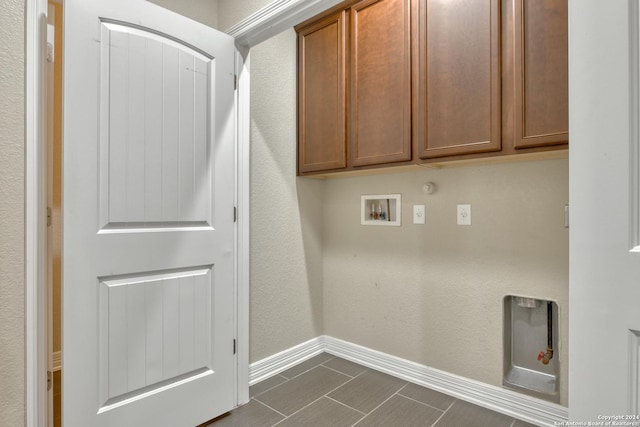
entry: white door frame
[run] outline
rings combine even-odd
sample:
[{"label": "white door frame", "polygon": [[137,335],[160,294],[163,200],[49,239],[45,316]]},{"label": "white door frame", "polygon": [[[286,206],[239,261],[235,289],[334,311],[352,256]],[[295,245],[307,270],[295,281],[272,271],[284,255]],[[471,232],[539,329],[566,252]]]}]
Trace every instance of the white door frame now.
[{"label": "white door frame", "polygon": [[45,84],[46,74],[45,46],[46,40],[47,0],[26,1],[25,18],[26,22],[25,47],[25,172],[25,345],[26,352],[25,365],[25,384],[26,426],[31,427],[47,425],[47,371],[48,365],[47,324],[46,247],[46,149],[46,88]]},{"label": "white door frame", "polygon": [[[46,198],[47,194],[46,177],[46,62],[45,49],[48,0],[31,0],[26,2],[25,19],[25,74],[25,260],[25,372],[25,426],[30,427],[47,426],[47,372],[48,364],[46,254]],[[249,401],[249,209],[250,162],[249,155],[250,144],[249,133],[249,62],[248,49],[243,54],[237,55],[236,70],[238,77],[238,89],[235,94],[236,110],[236,204],[238,211],[238,220],[236,230],[236,316],[237,357],[236,400],[238,406]]]}]

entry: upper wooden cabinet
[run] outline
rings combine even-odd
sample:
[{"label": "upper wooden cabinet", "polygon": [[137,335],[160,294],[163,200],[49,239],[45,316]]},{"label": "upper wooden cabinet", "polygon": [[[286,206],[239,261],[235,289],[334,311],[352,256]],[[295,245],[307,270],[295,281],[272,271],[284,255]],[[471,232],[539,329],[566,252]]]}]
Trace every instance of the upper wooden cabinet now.
[{"label": "upper wooden cabinet", "polygon": [[350,7],[350,112],[349,117],[352,166],[364,166],[411,160],[411,59],[410,4],[409,0],[363,0]]},{"label": "upper wooden cabinet", "polygon": [[299,31],[298,36],[298,167],[299,173],[345,168],[347,164],[346,94],[346,12],[339,11]]},{"label": "upper wooden cabinet", "polygon": [[505,141],[517,149],[548,146],[568,143],[568,9],[567,0],[508,0],[506,7],[507,13],[504,27],[510,30],[505,33],[505,94],[504,105],[508,107],[504,121]]},{"label": "upper wooden cabinet", "polygon": [[441,162],[566,148],[568,141],[568,97],[567,0],[349,0],[298,26],[298,170],[301,174],[350,170],[390,165]]},{"label": "upper wooden cabinet", "polygon": [[414,93],[416,129],[416,141],[418,156],[423,159],[501,150],[500,4],[500,0],[479,0],[457,1],[421,0],[417,12],[418,35],[415,47]]}]

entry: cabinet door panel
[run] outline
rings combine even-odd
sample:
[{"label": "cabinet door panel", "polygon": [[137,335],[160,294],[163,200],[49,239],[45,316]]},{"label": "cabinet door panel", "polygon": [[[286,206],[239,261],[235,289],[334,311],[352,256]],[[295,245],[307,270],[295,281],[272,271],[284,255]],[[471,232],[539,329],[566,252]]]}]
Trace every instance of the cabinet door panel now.
[{"label": "cabinet door panel", "polygon": [[414,97],[416,101],[416,137],[419,157],[424,159],[438,157],[494,151],[501,150],[500,71],[500,0],[461,0],[453,1],[421,0],[418,18],[419,30],[417,52],[418,61],[414,83]]},{"label": "cabinet door panel", "polygon": [[353,166],[364,166],[411,160],[411,77],[410,26],[409,22],[410,4],[409,0],[365,0],[351,7],[351,83],[350,114],[352,161]]},{"label": "cabinet door panel", "polygon": [[298,168],[300,173],[344,168],[346,168],[346,86],[345,79],[346,55],[345,12],[341,11],[326,18],[300,31],[298,35],[298,62],[299,66],[298,85],[299,96],[298,105]]},{"label": "cabinet door panel", "polygon": [[515,63],[515,140],[514,144],[516,148],[524,148],[568,143],[568,9],[567,0],[515,0],[514,9]]}]

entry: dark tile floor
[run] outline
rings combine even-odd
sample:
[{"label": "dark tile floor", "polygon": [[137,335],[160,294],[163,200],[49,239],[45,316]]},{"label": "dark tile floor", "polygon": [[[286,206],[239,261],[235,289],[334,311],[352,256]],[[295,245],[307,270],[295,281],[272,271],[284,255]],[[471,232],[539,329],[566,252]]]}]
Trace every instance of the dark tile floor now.
[{"label": "dark tile floor", "polygon": [[209,427],[351,427],[411,427],[415,426],[452,427],[526,427],[531,425],[511,417],[488,410],[443,394],[364,367],[346,360],[324,353],[249,388],[251,399],[249,403],[208,424]]}]

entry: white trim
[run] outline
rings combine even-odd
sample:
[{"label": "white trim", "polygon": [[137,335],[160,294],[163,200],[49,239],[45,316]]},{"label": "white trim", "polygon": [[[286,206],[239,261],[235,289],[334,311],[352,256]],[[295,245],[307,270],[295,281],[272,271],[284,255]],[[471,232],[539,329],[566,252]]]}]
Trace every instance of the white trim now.
[{"label": "white trim", "polygon": [[47,426],[47,399],[46,374],[48,363],[47,324],[46,251],[46,220],[45,216],[46,202],[45,170],[46,149],[44,145],[46,124],[45,47],[46,40],[47,0],[26,1],[25,18],[25,195],[25,357],[26,382],[25,387],[25,426],[30,427]]},{"label": "white trim", "polygon": [[237,318],[237,342],[238,346],[237,363],[237,405],[249,402],[249,333],[250,303],[249,299],[250,289],[250,242],[249,238],[250,228],[250,56],[248,50],[241,50],[236,52],[236,69],[238,84],[236,96],[237,108],[236,136],[237,146],[237,179],[236,198],[238,218],[237,235],[237,278],[236,282],[237,290],[236,296]]},{"label": "white trim", "polygon": [[629,154],[630,180],[629,184],[630,198],[630,222],[629,226],[630,232],[630,252],[640,252],[640,128],[640,87],[638,83],[640,79],[640,9],[637,1],[629,0],[628,6],[629,10],[629,71],[630,75],[629,84],[629,110],[630,114],[629,121],[630,127]]},{"label": "white trim", "polygon": [[556,426],[568,422],[568,409],[563,406],[532,397],[510,390],[476,381],[449,373],[338,339],[327,336],[321,336],[254,363],[250,367],[251,385],[285,370],[324,351],[370,368],[443,393],[494,411],[540,426]]},{"label": "white trim", "polygon": [[325,351],[325,336],[320,336],[263,359],[250,365],[249,384],[253,385],[288,369]]},{"label": "white trim", "polygon": [[228,34],[235,38],[237,46],[252,47],[263,41],[264,41],[286,29],[298,24],[342,2],[342,0],[276,0],[225,31]]}]

